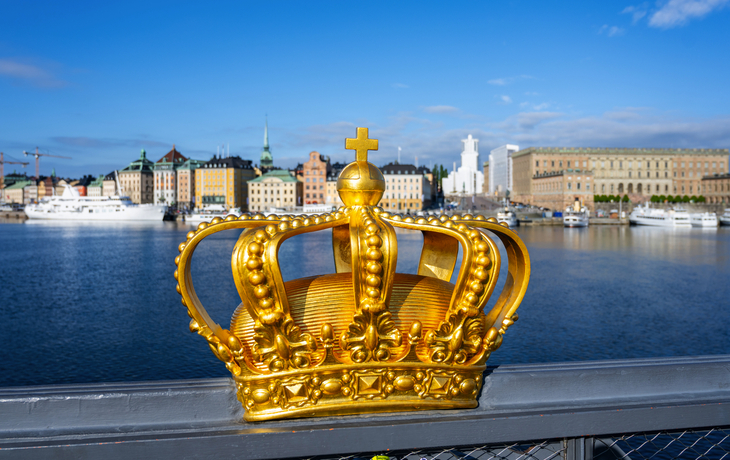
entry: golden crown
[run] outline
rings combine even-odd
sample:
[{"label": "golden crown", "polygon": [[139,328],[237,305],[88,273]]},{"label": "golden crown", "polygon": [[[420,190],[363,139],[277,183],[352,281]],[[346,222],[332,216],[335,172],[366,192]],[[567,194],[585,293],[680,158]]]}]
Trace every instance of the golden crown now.
[{"label": "golden crown", "polygon": [[[488,356],[499,347],[506,329],[517,319],[516,311],[528,286],[530,267],[528,251],[517,235],[494,219],[469,215],[414,217],[390,213],[377,206],[385,189],[385,179],[377,167],[367,161],[368,150],[377,150],[378,140],[368,138],[367,128],[357,128],[357,139],[346,139],[346,148],[358,151],[356,160],[343,169],[336,186],[345,206],[334,212],[313,216],[250,215],[218,217],[188,233],[186,242],[180,243],[175,272],[178,290],[191,318],[190,329],[206,338],[212,351],[231,371],[248,422],[281,418],[407,410],[476,407]],[[233,277],[242,302],[234,312],[229,330],[213,322],[196,295],[191,278],[191,258],[197,245],[205,238],[222,230],[243,229],[232,256]],[[331,229],[336,273],[283,282],[278,260],[278,248],[287,239],[298,234]],[[417,275],[396,273],[397,245],[396,228],[423,232],[423,245]],[[503,290],[493,307],[485,314],[484,309],[495,287],[500,267],[500,252],[484,229],[501,239],[508,257],[508,274]],[[450,282],[461,246],[461,268],[455,285]]]}]

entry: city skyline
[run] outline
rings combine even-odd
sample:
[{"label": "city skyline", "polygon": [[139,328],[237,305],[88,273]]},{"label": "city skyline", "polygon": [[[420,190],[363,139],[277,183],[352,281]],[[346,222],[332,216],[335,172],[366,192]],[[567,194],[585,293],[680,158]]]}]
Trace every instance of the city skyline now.
[{"label": "city skyline", "polygon": [[461,142],[469,133],[480,140],[480,160],[486,160],[489,150],[507,143],[531,146],[726,148],[730,145],[730,100],[726,88],[729,2],[714,0],[672,0],[653,4],[632,2],[603,4],[564,3],[559,6],[529,2],[502,4],[464,3],[454,7],[433,2],[359,5],[335,3],[219,3],[212,5],[131,2],[118,5],[76,3],[72,8],[56,3],[6,4],[0,7],[0,96],[2,100],[0,148],[8,158],[32,163],[24,170],[33,175],[33,160],[21,154],[36,148],[74,160],[41,159],[41,175],[105,174],[134,160],[143,147],[154,162],[174,145],[186,156],[207,161],[223,144],[232,154],[258,163],[263,141],[266,114],[274,165],[291,169],[313,150],[348,163],[353,155],[344,149],[344,138],[353,136],[355,126],[369,126],[372,137],[380,139],[380,151],[370,153],[375,165],[394,161],[402,147],[402,163],[451,164],[459,161]]}]

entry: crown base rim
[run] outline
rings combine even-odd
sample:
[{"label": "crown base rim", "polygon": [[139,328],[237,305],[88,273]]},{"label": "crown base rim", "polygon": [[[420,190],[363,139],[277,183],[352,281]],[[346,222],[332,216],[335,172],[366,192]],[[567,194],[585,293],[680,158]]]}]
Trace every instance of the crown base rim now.
[{"label": "crown base rim", "polygon": [[481,389],[485,365],[461,366],[451,364],[399,363],[371,363],[336,365],[259,375],[236,376],[237,395],[245,410],[244,419],[248,421],[265,421],[285,418],[360,414],[382,412],[439,409],[467,409],[477,407],[477,395]]},{"label": "crown base rim", "polygon": [[351,402],[343,406],[335,406],[325,405],[303,408],[291,409],[284,411],[244,412],[244,420],[248,422],[257,422],[270,421],[282,419],[301,418],[334,416],[365,415],[379,413],[400,412],[434,410],[447,410],[472,409],[478,406],[477,400],[462,401],[446,400],[414,400],[410,399],[405,401],[375,402]]}]

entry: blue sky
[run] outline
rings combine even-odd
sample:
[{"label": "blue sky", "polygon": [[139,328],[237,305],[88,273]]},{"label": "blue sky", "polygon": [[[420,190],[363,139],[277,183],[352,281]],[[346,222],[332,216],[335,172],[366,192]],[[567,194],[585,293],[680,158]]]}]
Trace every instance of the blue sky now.
[{"label": "blue sky", "polygon": [[287,168],[305,160],[313,149],[338,161],[352,161],[355,153],[344,150],[344,137],[354,137],[356,126],[370,127],[371,136],[380,139],[380,150],[371,154],[371,161],[379,165],[395,159],[400,145],[403,162],[450,164],[458,160],[462,139],[470,133],[480,140],[481,159],[493,148],[506,143],[531,146],[650,147],[729,148],[730,138],[730,0],[665,0],[657,2],[425,2],[278,2],[64,2],[22,1],[0,3],[0,151],[17,160],[36,146],[50,154],[70,156],[73,160],[41,159],[41,174],[49,174],[52,167],[62,176],[107,173],[137,158],[142,147],[155,162],[175,144],[185,156],[208,160],[221,144],[230,145],[230,153],[257,161],[262,147],[264,118],[267,113],[274,164]]}]

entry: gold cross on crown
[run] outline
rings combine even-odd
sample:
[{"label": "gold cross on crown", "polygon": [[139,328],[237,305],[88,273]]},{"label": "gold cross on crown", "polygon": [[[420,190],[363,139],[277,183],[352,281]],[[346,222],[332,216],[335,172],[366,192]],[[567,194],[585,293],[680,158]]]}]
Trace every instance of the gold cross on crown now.
[{"label": "gold cross on crown", "polygon": [[368,128],[357,127],[357,138],[346,138],[345,148],[347,149],[356,150],[356,161],[359,162],[363,161],[367,163],[368,151],[371,150],[378,150],[378,139],[368,139]]}]

